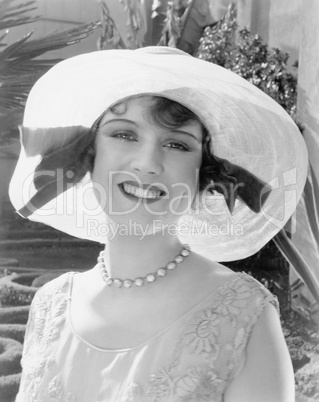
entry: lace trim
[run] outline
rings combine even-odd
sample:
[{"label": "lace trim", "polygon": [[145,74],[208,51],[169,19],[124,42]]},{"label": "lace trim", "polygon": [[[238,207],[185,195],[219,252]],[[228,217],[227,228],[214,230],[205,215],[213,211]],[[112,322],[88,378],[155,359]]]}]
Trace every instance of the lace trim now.
[{"label": "lace trim", "polygon": [[65,322],[65,311],[67,303],[66,292],[68,285],[69,273],[61,276],[55,280],[48,283],[38,290],[31,305],[24,346],[23,355],[21,362],[23,369],[22,378],[19,392],[17,396],[16,402],[43,402],[43,400],[50,402],[76,402],[76,397],[74,393],[65,391],[62,383],[58,375],[51,380],[44,391],[45,396],[40,394],[41,384],[56,363],[53,357],[50,357],[50,352],[54,344],[59,338]]},{"label": "lace trim", "polygon": [[[271,301],[278,309],[278,303],[275,297],[268,292],[259,282],[245,274],[237,277],[235,281],[228,282],[219,289],[215,299],[209,308],[202,309],[195,314],[178,341],[172,358],[156,374],[151,376],[148,383],[141,385],[135,383],[131,384],[126,402],[156,402],[172,400],[201,402],[206,401],[222,401],[223,395],[228,383],[239,371],[243,367],[245,359],[245,351],[252,329],[266,305]],[[196,366],[186,367],[186,373],[179,373],[179,367],[182,357],[185,353],[196,355],[199,359]],[[220,325],[223,319],[228,321],[230,326],[233,330],[233,335],[228,343],[221,348],[222,343],[218,337],[223,335]],[[240,317],[252,296],[260,292],[260,300],[253,312],[240,321]]]}]

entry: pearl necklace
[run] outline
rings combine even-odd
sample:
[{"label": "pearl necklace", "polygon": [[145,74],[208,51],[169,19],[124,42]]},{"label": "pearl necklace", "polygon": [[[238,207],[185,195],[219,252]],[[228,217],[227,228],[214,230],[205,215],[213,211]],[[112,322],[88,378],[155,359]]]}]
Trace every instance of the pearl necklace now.
[{"label": "pearl necklace", "polygon": [[151,283],[155,282],[157,278],[164,277],[170,271],[174,270],[178,264],[182,263],[190,254],[190,248],[188,244],[184,244],[182,249],[180,253],[171,261],[164,267],[159,268],[155,273],[150,273],[143,277],[138,277],[134,279],[128,279],[122,280],[118,278],[111,278],[108,273],[106,269],[104,258],[104,251],[101,251],[97,260],[101,275],[107,286],[114,286],[118,288],[124,287],[125,288],[131,288],[134,284],[138,287],[142,286],[146,283]]}]

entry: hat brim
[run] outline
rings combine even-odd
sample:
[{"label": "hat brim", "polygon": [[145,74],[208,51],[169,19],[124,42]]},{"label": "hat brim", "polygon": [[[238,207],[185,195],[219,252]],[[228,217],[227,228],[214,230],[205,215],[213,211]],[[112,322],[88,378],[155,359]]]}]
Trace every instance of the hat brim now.
[{"label": "hat brim", "polygon": [[[229,213],[224,198],[219,194],[207,195],[205,202],[208,209],[200,208],[180,218],[181,227],[190,229],[179,232],[180,239],[190,244],[193,250],[215,261],[229,261],[247,257],[258,251],[284,226],[295,210],[302,193],[306,178],[308,158],[305,143],[298,128],[288,114],[273,100],[246,80],[223,68],[190,56],[176,49],[153,47],[136,50],[110,50],[90,53],[68,59],[56,65],[39,80],[31,91],[27,102],[23,126],[34,128],[44,128],[82,126],[89,128],[104,111],[119,100],[143,94],[162,96],[180,103],[198,115],[212,137],[212,154],[244,168],[271,186],[272,190],[260,213],[255,213],[239,198],[235,203],[233,214]],[[87,230],[93,219],[97,228],[107,224],[108,218],[99,206],[94,196],[89,174],[80,183],[61,194],[30,215],[29,219],[45,223],[74,236],[104,243],[107,238],[97,230]],[[18,211],[34,195],[36,190],[32,183],[35,169],[41,158],[41,151],[32,156],[22,140],[22,151],[10,187],[10,196],[13,204]],[[62,136],[56,139],[56,144],[63,140]]]}]

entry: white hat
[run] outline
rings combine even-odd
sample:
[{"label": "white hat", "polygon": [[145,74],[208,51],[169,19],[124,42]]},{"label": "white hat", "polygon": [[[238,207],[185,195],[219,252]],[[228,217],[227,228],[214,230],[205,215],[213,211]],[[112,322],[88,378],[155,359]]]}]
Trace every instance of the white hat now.
[{"label": "white hat", "polygon": [[[183,229],[179,234],[181,241],[189,243],[193,250],[215,261],[239,260],[253,254],[266,244],[286,223],[293,213],[302,193],[306,178],[308,162],[306,146],[299,129],[280,105],[247,81],[224,68],[191,56],[179,50],[166,47],[148,47],[136,50],[109,50],[94,52],[70,58],[57,64],[38,80],[30,92],[26,105],[21,138],[22,147],[20,157],[10,185],[10,198],[15,208],[20,212],[26,209],[36,197],[39,189],[34,183],[36,168],[46,151],[66,149],[70,141],[75,141],[88,131],[99,116],[107,109],[122,99],[143,94],[162,96],[178,102],[193,111],[207,128],[212,138],[212,154],[244,169],[272,188],[259,213],[253,212],[241,198],[236,199],[233,214],[229,212],[224,197],[218,194],[206,194],[205,207],[191,212],[180,219],[180,224]],[[42,202],[29,212],[28,219],[47,224],[74,236],[104,243],[106,238],[99,231],[87,230],[92,218],[100,226],[107,223],[107,217],[95,198],[89,173],[77,184],[72,186],[65,175],[57,179],[48,172],[46,185],[42,192]],[[54,198],[44,196],[55,186],[59,185]]]}]

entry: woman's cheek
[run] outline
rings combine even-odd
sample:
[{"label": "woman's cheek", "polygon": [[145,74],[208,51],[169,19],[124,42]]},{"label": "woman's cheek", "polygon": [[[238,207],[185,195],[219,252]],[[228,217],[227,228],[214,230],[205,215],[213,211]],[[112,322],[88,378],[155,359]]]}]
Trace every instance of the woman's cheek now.
[{"label": "woman's cheek", "polygon": [[197,177],[193,170],[188,172],[188,177],[181,178],[180,182],[173,183],[169,205],[169,212],[174,215],[179,216],[185,213],[190,209],[197,192]]},{"label": "woman's cheek", "polygon": [[109,195],[110,191],[109,186],[109,172],[102,159],[97,155],[94,165],[92,173],[91,178],[93,185],[95,197],[96,197],[100,205],[104,209],[109,203]]}]

